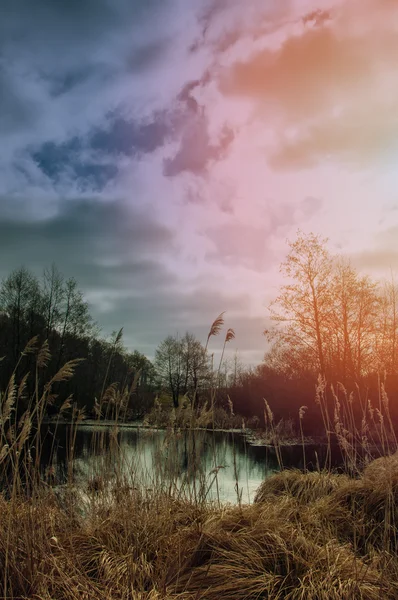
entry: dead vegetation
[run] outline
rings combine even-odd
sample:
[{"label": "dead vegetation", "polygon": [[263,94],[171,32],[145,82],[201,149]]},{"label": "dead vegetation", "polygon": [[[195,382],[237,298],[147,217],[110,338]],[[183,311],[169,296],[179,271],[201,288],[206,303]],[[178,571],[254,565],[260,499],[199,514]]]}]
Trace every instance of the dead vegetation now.
[{"label": "dead vegetation", "polygon": [[[354,599],[375,600],[381,598],[394,600],[398,595],[398,569],[396,532],[398,491],[398,473],[396,457],[383,459],[386,467],[380,470],[372,463],[362,477],[354,480],[345,476],[320,473],[285,472],[274,476],[262,485],[253,505],[217,507],[208,503],[197,504],[151,490],[137,490],[121,483],[108,495],[99,490],[87,497],[75,495],[61,505],[51,488],[43,489],[31,499],[0,499],[0,572],[4,574],[3,589],[10,598],[74,600],[78,598],[121,599],[133,598],[146,600],[175,598],[213,600],[226,598],[247,599],[264,598],[298,600]],[[386,476],[390,469],[395,471],[393,477]]]},{"label": "dead vegetation", "polygon": [[[0,472],[2,484],[0,499],[0,597],[29,600],[80,600],[85,599],[114,600],[256,600],[260,598],[275,600],[395,600],[398,596],[398,454],[370,460],[363,471],[351,468],[356,457],[350,435],[339,426],[345,416],[336,422],[349,457],[349,474],[337,474],[327,470],[308,472],[282,470],[260,486],[253,504],[232,506],[208,501],[207,492],[194,496],[175,486],[162,484],[161,478],[150,489],[138,479],[124,473],[122,463],[110,479],[105,468],[87,480],[85,488],[76,487],[73,478],[73,450],[76,429],[82,414],[67,400],[63,410],[71,409],[69,482],[61,488],[54,487],[43,475],[37,453],[41,447],[40,428],[47,402],[51,402],[52,384],[71,378],[76,362],[67,363],[40,394],[28,400],[27,408],[21,415],[17,405],[24,400],[24,379],[17,383],[15,374],[1,399],[0,450]],[[113,429],[104,459],[111,453],[115,460],[124,461]],[[117,414],[123,413],[123,397],[112,397],[111,410]],[[48,359],[46,347],[37,353],[38,370]],[[270,428],[275,436],[272,411],[266,404]],[[106,397],[99,402],[102,412],[109,410]],[[104,444],[104,435],[100,432],[96,444]]]}]

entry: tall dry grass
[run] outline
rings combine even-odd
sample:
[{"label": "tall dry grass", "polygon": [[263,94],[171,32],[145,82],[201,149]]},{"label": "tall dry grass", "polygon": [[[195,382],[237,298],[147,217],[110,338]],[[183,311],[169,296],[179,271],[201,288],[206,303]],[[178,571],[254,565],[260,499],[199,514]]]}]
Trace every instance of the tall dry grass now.
[{"label": "tall dry grass", "polygon": [[[335,405],[333,419],[329,415],[324,381],[318,383],[317,397],[330,441],[335,435],[345,455],[346,474],[336,474],[324,468],[314,472],[282,471],[265,481],[258,490],[253,504],[232,506],[209,501],[209,486],[217,483],[217,464],[214,470],[214,480],[199,476],[194,467],[191,476],[198,487],[174,485],[178,474],[158,470],[150,486],[139,477],[131,463],[128,470],[118,440],[118,420],[122,419],[132,391],[104,385],[103,395],[97,402],[98,414],[113,418],[115,424],[107,438],[100,427],[91,451],[105,450],[100,468],[80,487],[75,480],[74,448],[77,428],[83,415],[68,397],[59,411],[70,411],[72,424],[69,430],[68,480],[66,486],[55,487],[43,471],[40,453],[43,449],[42,426],[48,404],[54,402],[54,384],[71,379],[78,362],[67,363],[45,386],[41,385],[41,374],[49,358],[48,345],[38,346],[34,340],[23,352],[36,354],[36,382],[34,395],[27,397],[25,376],[18,382],[16,370],[1,398],[0,447],[0,472],[2,491],[0,498],[0,597],[40,600],[114,599],[153,600],[179,599],[184,600],[256,600],[260,598],[298,600],[361,599],[365,600],[392,599],[398,598],[398,456],[384,388],[380,392],[379,413],[371,412],[367,402],[360,428],[356,424],[349,395],[342,389],[332,392]],[[266,402],[265,413],[282,466],[282,452],[271,408]],[[186,432],[191,453],[194,457],[197,440],[193,427]],[[387,455],[373,460],[372,444]],[[300,416],[301,438],[305,435],[305,411]],[[176,432],[170,428],[169,443],[172,450]]]}]

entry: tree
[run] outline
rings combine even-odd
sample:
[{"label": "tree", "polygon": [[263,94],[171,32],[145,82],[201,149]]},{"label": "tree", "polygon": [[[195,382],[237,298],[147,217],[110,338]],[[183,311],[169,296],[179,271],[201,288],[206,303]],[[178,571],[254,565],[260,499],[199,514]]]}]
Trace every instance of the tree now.
[{"label": "tree", "polygon": [[396,374],[398,371],[397,361],[398,327],[398,288],[392,276],[390,281],[385,282],[379,294],[379,310],[375,328],[378,333],[375,338],[376,343],[379,368],[387,371],[387,373]]},{"label": "tree", "polygon": [[160,379],[162,385],[172,397],[174,406],[178,407],[180,395],[190,395],[192,403],[196,397],[197,404],[200,389],[208,371],[206,351],[202,344],[197,340],[193,334],[187,332],[183,338],[168,336],[158,347],[155,354],[155,367]]},{"label": "tree", "polygon": [[280,272],[292,282],[282,286],[280,294],[270,307],[271,319],[278,324],[271,329],[264,332],[270,341],[276,340],[284,345],[295,348],[297,354],[307,356],[319,373],[326,375],[326,363],[325,354],[327,326],[332,306],[332,259],[325,246],[327,240],[313,234],[305,235],[299,232],[295,242],[289,243],[290,251],[285,261],[281,264]]},{"label": "tree", "polygon": [[63,305],[60,311],[60,339],[57,366],[59,369],[64,353],[65,339],[67,335],[77,338],[90,337],[94,329],[94,324],[89,312],[88,303],[84,300],[82,292],[77,288],[77,282],[74,278],[70,278],[64,283],[63,294]]},{"label": "tree", "polygon": [[43,275],[43,296],[45,321],[46,339],[49,340],[53,331],[60,328],[62,321],[62,313],[66,290],[64,286],[64,279],[58,270],[54,263],[53,263],[50,268],[45,268]]},{"label": "tree", "polygon": [[172,336],[168,336],[159,346],[156,350],[155,355],[155,367],[160,378],[162,384],[172,396],[173,404],[176,409],[179,405],[179,398],[185,379],[185,374],[183,366],[182,345],[180,340]]},{"label": "tree", "polygon": [[376,321],[379,303],[377,285],[366,276],[360,276],[353,268],[347,259],[339,258],[335,261],[332,283],[333,297],[333,308],[330,318],[328,337],[329,361],[331,372],[345,384],[348,380],[358,381],[371,367],[374,360]]},{"label": "tree", "polygon": [[12,326],[12,339],[11,343],[12,349],[13,359],[16,360],[29,338],[33,337],[41,328],[43,324],[41,315],[43,306],[42,296],[37,278],[30,273],[25,267],[21,267],[13,272],[1,282],[0,289],[0,309],[3,314],[10,319]]},{"label": "tree", "polygon": [[[275,343],[266,358],[268,365],[279,372],[290,373],[291,377],[300,377],[312,371],[314,377],[320,373],[328,379],[345,383],[358,383],[375,368],[377,354],[384,356],[394,354],[396,345],[397,314],[396,309],[396,296],[392,288],[386,288],[383,303],[380,299],[379,286],[368,277],[360,275],[345,258],[332,256],[326,248],[326,240],[312,234],[305,236],[300,231],[297,240],[290,244],[290,251],[285,262],[281,266],[281,272],[292,281],[282,287],[279,296],[271,305],[271,318],[277,325],[264,333]],[[380,322],[380,306],[383,306],[383,326]]]}]

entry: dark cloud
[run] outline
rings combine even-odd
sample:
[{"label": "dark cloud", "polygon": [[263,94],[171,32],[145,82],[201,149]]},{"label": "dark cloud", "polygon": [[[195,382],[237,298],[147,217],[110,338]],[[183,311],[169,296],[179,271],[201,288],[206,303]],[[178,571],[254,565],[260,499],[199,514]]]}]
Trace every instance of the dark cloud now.
[{"label": "dark cloud", "polygon": [[105,187],[107,183],[115,179],[118,173],[118,169],[117,162],[108,162],[108,164],[101,162],[96,162],[96,157],[92,156],[90,160],[84,158],[82,145],[78,138],[73,138],[63,144],[58,145],[52,142],[47,142],[42,145],[38,151],[32,153],[32,157],[40,170],[56,184],[66,177],[78,184],[80,188],[95,191],[99,191]]},{"label": "dark cloud", "polygon": [[[121,96],[121,90],[136,72],[142,72],[150,68],[156,60],[164,58],[167,46],[171,43],[167,29],[159,30],[157,23],[166,6],[161,1],[93,0],[68,0],[53,2],[49,0],[37,0],[33,10],[30,0],[3,0],[0,12],[0,127],[3,133],[13,135],[20,151],[25,145],[35,144],[35,151],[40,152],[39,146],[45,143],[52,143],[56,146],[70,143],[76,136],[83,137],[96,128],[110,134],[109,144],[114,137],[123,145],[118,128],[118,119],[111,120],[106,117],[118,105],[128,107],[130,98]],[[154,124],[144,132],[139,124],[131,134],[140,137],[139,146],[147,133],[149,140],[160,134],[151,130],[158,126],[159,116],[155,115]],[[173,8],[174,0],[169,0],[169,9]],[[14,134],[23,132],[16,141]]]},{"label": "dark cloud", "polygon": [[168,138],[172,136],[174,131],[173,124],[166,111],[154,115],[152,120],[148,123],[135,123],[117,115],[110,117],[99,127],[90,134],[82,138],[75,136],[60,144],[49,141],[43,144],[36,150],[32,152],[32,158],[44,174],[57,183],[65,176],[77,182],[83,183],[85,188],[99,191],[108,183],[117,177],[119,170],[118,166],[120,156],[134,157],[142,154],[151,153],[163,145]]},{"label": "dark cloud", "polygon": [[126,119],[117,115],[113,118],[109,118],[107,124],[100,130],[94,133],[90,139],[89,143],[92,148],[113,154],[117,154],[121,153],[130,156],[142,153],[151,153],[160,147],[164,145],[168,137],[172,136],[175,124],[172,116],[165,111],[154,114],[149,122],[145,123],[137,123]]},{"label": "dark cloud", "polygon": [[[189,330],[204,342],[213,321],[222,311],[226,311],[226,321],[228,327],[233,327],[235,322],[233,314],[247,312],[250,300],[247,294],[227,294],[217,289],[208,289],[199,286],[186,292],[182,288],[163,290],[161,294],[146,294],[144,289],[141,293],[115,299],[114,306],[110,311],[102,313],[101,318],[105,320],[110,330],[120,327],[129,320],[133,320],[132,328],[125,327],[126,338],[133,347],[138,347],[153,356],[155,347],[169,334],[183,334]],[[222,347],[222,335],[212,340],[212,346],[218,349]],[[249,317],[238,320],[242,324],[251,321]],[[258,330],[260,336],[263,328]]]},{"label": "dark cloud", "polygon": [[204,113],[194,120],[188,125],[183,133],[180,146],[175,156],[164,160],[164,174],[169,177],[174,177],[185,171],[190,172],[196,175],[204,175],[209,164],[213,161],[220,161],[225,155],[234,138],[234,133],[229,127],[225,126],[216,145],[210,143],[208,128],[208,122]]},{"label": "dark cloud", "polygon": [[[201,27],[205,39],[211,21],[232,4],[228,1],[217,3],[199,0],[181,13],[181,0],[34,0],[2,0],[0,11],[0,128],[3,135],[0,153],[0,234],[0,278],[23,264],[40,276],[44,267],[54,262],[66,277],[75,276],[92,306],[93,314],[107,333],[123,325],[128,344],[149,352],[174,329],[206,335],[211,321],[223,310],[244,313],[250,304],[247,295],[224,293],[214,286],[188,284],[184,254],[177,244],[178,237],[163,224],[161,215],[178,209],[159,205],[159,215],[149,203],[150,194],[162,198],[161,173],[154,173],[154,187],[145,188],[154,164],[159,165],[171,143],[178,149],[163,162],[164,176],[173,178],[185,172],[196,175],[206,174],[213,162],[223,159],[235,136],[227,125],[214,139],[210,135],[209,114],[200,97],[214,77],[208,67],[214,58],[213,45],[193,57],[187,48]],[[201,22],[196,21],[201,6],[212,7]],[[167,199],[172,185],[165,182]],[[206,182],[204,178],[192,177],[192,181]],[[116,192],[123,201],[111,199]],[[134,203],[148,204],[139,210]],[[150,161],[150,155],[161,151]]]},{"label": "dark cloud", "polygon": [[163,163],[163,173],[168,177],[174,177],[184,172],[190,172],[196,175],[204,175],[210,162],[221,160],[225,155],[234,138],[234,134],[231,128],[224,126],[217,144],[211,144],[208,129],[208,118],[204,107],[199,104],[193,93],[195,89],[206,85],[208,73],[201,79],[188,82],[177,96],[177,100],[185,107],[185,118],[181,128],[182,134],[180,145],[178,150],[174,157],[165,159]]},{"label": "dark cloud", "polygon": [[[52,185],[57,194],[71,187],[84,193],[96,193],[117,183],[126,159],[136,160],[163,147],[172,141],[181,141],[176,155],[164,161],[164,175],[173,177],[185,171],[202,175],[211,162],[222,159],[233,138],[232,131],[225,127],[218,142],[210,143],[207,117],[192,93],[195,87],[209,83],[209,72],[196,81],[186,83],[179,94],[177,84],[174,97],[171,91],[158,103],[153,98],[156,88],[150,92],[145,89],[148,73],[154,73],[150,86],[158,79],[162,95],[170,77],[166,76],[173,68],[167,61],[168,53],[176,42],[173,31],[179,21],[177,0],[153,0],[149,1],[109,0],[65,1],[36,0],[34,12],[28,0],[5,0],[1,8],[0,31],[0,86],[3,92],[0,96],[0,128],[9,136],[0,150],[0,167],[8,171],[7,179],[3,178],[3,191],[10,191],[5,182],[9,180],[23,188],[41,179],[41,185]],[[154,104],[152,109],[145,105],[145,97]],[[196,15],[203,0],[189,15]],[[21,155],[26,165],[21,170]]]},{"label": "dark cloud", "polygon": [[[0,250],[2,258],[2,268],[13,269],[24,263],[37,269],[54,260],[60,267],[84,282],[88,276],[92,281],[96,276],[87,271],[92,268],[95,272],[104,264],[115,264],[117,268],[137,270],[137,264],[152,265],[150,261],[160,257],[165,252],[172,253],[175,243],[173,234],[146,211],[141,211],[129,208],[119,202],[104,203],[95,199],[70,201],[62,205],[58,213],[45,219],[25,220],[23,214],[10,216],[10,211],[0,214]],[[98,284],[102,280],[98,274]],[[4,198],[3,203],[8,204]]]},{"label": "dark cloud", "polygon": [[[95,200],[85,201],[72,201],[57,214],[44,220],[27,221],[20,211],[18,219],[10,210],[7,217],[0,215],[0,253],[2,258],[0,277],[6,276],[11,270],[25,264],[40,277],[44,267],[54,262],[65,276],[75,276],[90,303],[92,313],[107,335],[123,326],[125,342],[130,348],[135,348],[152,356],[157,345],[168,335],[189,330],[204,341],[213,320],[221,312],[226,310],[228,326],[238,325],[242,343],[246,343],[248,332],[257,331],[260,340],[262,330],[260,320],[235,316],[249,311],[250,298],[247,293],[230,294],[214,287],[201,284],[183,285],[177,275],[164,265],[162,259],[166,252],[170,258],[176,248],[173,235],[149,214],[125,207],[120,203],[102,204]],[[222,344],[221,338],[213,341],[214,348],[219,349]]]}]

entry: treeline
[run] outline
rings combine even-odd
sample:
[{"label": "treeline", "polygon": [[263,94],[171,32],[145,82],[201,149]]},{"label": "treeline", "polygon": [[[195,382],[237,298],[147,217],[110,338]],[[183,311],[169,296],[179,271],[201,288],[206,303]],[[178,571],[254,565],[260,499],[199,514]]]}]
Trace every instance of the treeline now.
[{"label": "treeline", "polygon": [[[45,370],[39,374],[42,386],[68,360],[83,358],[72,381],[62,388],[62,395],[55,400],[52,409],[55,413],[66,394],[72,393],[79,407],[85,406],[87,415],[93,415],[96,399],[100,399],[109,385],[116,382],[120,389],[126,389],[136,380],[136,385],[128,413],[129,418],[141,417],[150,411],[156,398],[171,410],[188,404],[195,409],[212,406],[265,425],[264,397],[273,410],[275,421],[292,419],[297,424],[300,408],[306,406],[306,430],[309,435],[325,428],[316,399],[316,387],[325,382],[324,400],[328,407],[328,418],[333,422],[335,408],[344,405],[357,422],[367,413],[373,416],[387,407],[393,419],[398,420],[398,403],[393,400],[398,392],[398,288],[393,278],[388,281],[376,281],[358,272],[346,258],[330,254],[326,240],[313,234],[305,235],[299,232],[280,268],[285,281],[270,308],[271,326],[263,332],[270,345],[261,364],[256,367],[243,366],[237,353],[233,358],[225,358],[227,345],[236,337],[232,328],[225,331],[222,314],[213,324],[206,340],[199,340],[191,333],[168,337],[158,345],[153,364],[138,351],[130,352],[123,346],[122,334],[115,332],[110,340],[104,339],[90,315],[88,305],[74,279],[65,279],[53,265],[38,278],[24,268],[14,271],[0,283],[0,358],[0,389],[4,389],[27,341],[37,335],[39,345],[48,340],[51,357]],[[33,368],[34,358],[29,353],[19,363],[18,376]],[[214,364],[212,347],[222,347],[221,361]],[[34,376],[27,383],[33,386]]]},{"label": "treeline", "polygon": [[[275,420],[292,419],[298,425],[300,408],[304,407],[306,429],[308,433],[319,433],[325,429],[325,418],[331,425],[340,418],[342,427],[349,426],[345,420],[354,418],[356,427],[361,428],[364,418],[379,426],[390,415],[395,424],[398,420],[398,289],[392,273],[390,280],[376,280],[357,271],[346,257],[332,254],[328,249],[326,239],[313,234],[306,235],[299,232],[295,241],[289,243],[289,253],[279,268],[286,281],[269,307],[270,326],[263,332],[270,346],[261,364],[254,368],[244,368],[236,357],[217,366],[211,364],[211,352],[202,345],[192,346],[193,340],[187,337],[180,340],[171,337],[160,345],[157,355],[158,368],[162,366],[163,381],[175,398],[178,388],[186,390],[190,371],[189,365],[199,373],[199,401],[206,397],[206,389],[217,387],[216,403],[228,409],[231,399],[234,411],[248,419],[256,416],[264,426],[264,397],[272,408]],[[322,416],[319,395],[328,412]],[[224,340],[224,349],[228,339],[228,330]],[[191,376],[191,389],[195,380]]]},{"label": "treeline", "polygon": [[[35,381],[35,357],[31,351],[21,356],[28,342],[36,336],[36,347],[40,348],[47,339],[49,353],[45,369],[40,369],[39,382],[43,387],[67,361],[78,358],[83,359],[77,368],[75,377],[69,382],[63,383],[59,397],[55,397],[48,411],[56,413],[67,395],[72,394],[79,407],[85,407],[87,416],[92,416],[96,398],[100,398],[109,385],[115,382],[124,387],[129,386],[136,379],[133,401],[130,410],[130,417],[142,415],[153,402],[154,390],[154,369],[150,361],[138,351],[129,352],[123,347],[122,332],[115,332],[109,341],[101,337],[99,328],[90,315],[89,307],[74,278],[65,279],[54,264],[39,278],[23,267],[14,271],[0,283],[0,381],[0,389],[5,390],[17,364],[17,381],[28,372],[27,389],[31,395]],[[23,410],[23,402],[18,409]]]},{"label": "treeline", "polygon": [[345,256],[334,255],[327,249],[327,239],[313,234],[305,235],[300,231],[295,241],[289,243],[290,251],[279,269],[286,281],[270,307],[271,326],[263,332],[271,346],[262,363],[243,384],[242,397],[250,398],[257,397],[261,388],[279,416],[297,415],[301,405],[308,405],[307,419],[311,429],[315,429],[320,420],[319,407],[314,400],[319,376],[325,383],[325,400],[329,407],[328,419],[332,422],[340,417],[336,411],[345,410],[355,416],[358,424],[363,417],[380,420],[389,412],[396,423],[398,416],[398,404],[395,400],[398,392],[398,289],[392,273],[390,280],[378,281],[358,272]]}]

